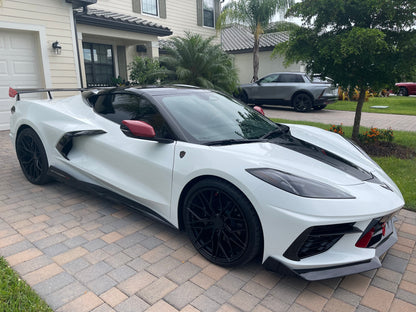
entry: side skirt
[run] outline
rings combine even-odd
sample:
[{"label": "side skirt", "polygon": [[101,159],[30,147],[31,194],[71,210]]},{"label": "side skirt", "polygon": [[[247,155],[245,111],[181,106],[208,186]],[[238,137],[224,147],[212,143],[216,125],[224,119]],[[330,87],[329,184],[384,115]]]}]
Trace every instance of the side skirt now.
[{"label": "side skirt", "polygon": [[156,220],[165,224],[172,228],[177,229],[174,225],[151,209],[145,206],[105,188],[94,184],[81,181],[77,179],[65,172],[53,166],[51,166],[48,171],[48,175],[54,179],[58,181],[69,185],[72,187],[93,192],[100,196],[104,198],[112,201],[116,203],[120,203],[139,212],[152,219]]}]

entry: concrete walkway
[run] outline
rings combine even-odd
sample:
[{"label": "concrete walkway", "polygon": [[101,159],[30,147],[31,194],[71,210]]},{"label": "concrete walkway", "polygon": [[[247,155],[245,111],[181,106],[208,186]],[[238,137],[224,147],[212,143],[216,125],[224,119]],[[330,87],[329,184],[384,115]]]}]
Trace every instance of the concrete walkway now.
[{"label": "concrete walkway", "polygon": [[[353,126],[354,120],[355,112],[329,110],[313,111],[306,113],[299,113],[290,108],[265,106],[264,109],[266,116],[273,118],[280,118],[284,119],[306,121],[321,122],[327,124],[334,124],[338,125],[341,124],[348,126]],[[416,116],[402,115],[371,113],[362,113],[361,126],[382,128],[383,129],[392,128],[393,130],[416,131]]]},{"label": "concrete walkway", "polygon": [[216,266],[203,259],[195,250],[185,235],[130,210],[123,206],[115,205],[96,196],[56,182],[45,186],[35,186],[26,181],[20,169],[7,132],[3,130],[0,134],[0,253],[30,286],[56,311],[62,312],[149,311],[165,312],[176,311],[192,312],[199,311],[254,311],[258,312],[275,311],[300,311],[356,312],[384,311],[397,312],[416,311],[416,213],[403,210],[399,213],[397,223],[399,240],[387,254],[380,269],[360,274],[317,282],[307,282],[297,277],[287,277],[267,271],[258,263],[252,263],[242,268],[227,269]]}]

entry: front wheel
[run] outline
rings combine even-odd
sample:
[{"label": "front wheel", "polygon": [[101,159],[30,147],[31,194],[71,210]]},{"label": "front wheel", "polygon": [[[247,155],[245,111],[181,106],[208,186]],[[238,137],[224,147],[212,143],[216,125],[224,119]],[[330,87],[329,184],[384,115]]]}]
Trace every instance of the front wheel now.
[{"label": "front wheel", "polygon": [[245,264],[254,258],[258,253],[261,248],[262,234],[260,223],[258,217],[251,204],[241,192],[233,186],[223,181],[214,179],[208,179],[197,183],[190,190],[186,196],[184,203],[183,218],[185,229],[193,245],[200,253],[204,257],[215,264],[223,266],[233,266]]},{"label": "front wheel", "polygon": [[29,182],[40,185],[44,184],[50,181],[50,177],[47,175],[48,169],[48,162],[46,153],[40,138],[33,129],[29,128],[24,128],[18,135],[16,142],[16,153],[22,170],[25,176]]},{"label": "front wheel", "polygon": [[312,109],[313,101],[313,100],[308,94],[304,93],[300,93],[295,95],[292,101],[292,105],[297,112],[307,112],[311,110]]},{"label": "front wheel", "polygon": [[400,87],[398,94],[400,96],[408,96],[408,90],[404,87]]}]

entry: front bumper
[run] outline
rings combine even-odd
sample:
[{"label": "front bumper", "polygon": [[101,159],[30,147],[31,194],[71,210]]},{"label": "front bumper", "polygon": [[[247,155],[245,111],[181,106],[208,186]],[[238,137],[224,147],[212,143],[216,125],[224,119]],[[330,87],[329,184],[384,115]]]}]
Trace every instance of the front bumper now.
[{"label": "front bumper", "polygon": [[309,281],[313,281],[338,277],[367,271],[378,268],[382,266],[381,260],[384,255],[398,240],[397,233],[393,223],[396,219],[390,219],[386,224],[385,235],[375,248],[375,253],[374,257],[361,261],[336,266],[302,269],[293,269],[286,266],[270,256],[264,263],[264,265],[268,270],[280,272],[291,272]]}]

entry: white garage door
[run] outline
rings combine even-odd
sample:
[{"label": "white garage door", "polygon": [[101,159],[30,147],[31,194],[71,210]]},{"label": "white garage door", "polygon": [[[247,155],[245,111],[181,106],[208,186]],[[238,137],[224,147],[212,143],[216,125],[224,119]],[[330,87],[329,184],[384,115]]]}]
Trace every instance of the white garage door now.
[{"label": "white garage door", "polygon": [[0,130],[5,130],[9,129],[9,123],[10,109],[15,100],[8,97],[8,91],[9,87],[18,88],[39,88],[43,87],[43,73],[40,61],[39,45],[36,33],[32,32],[3,29],[0,28]]}]

